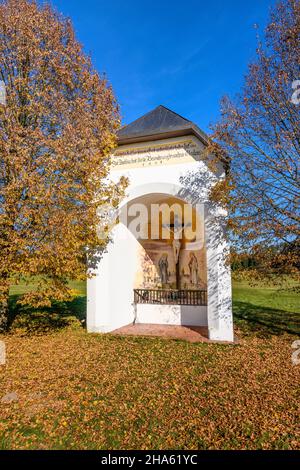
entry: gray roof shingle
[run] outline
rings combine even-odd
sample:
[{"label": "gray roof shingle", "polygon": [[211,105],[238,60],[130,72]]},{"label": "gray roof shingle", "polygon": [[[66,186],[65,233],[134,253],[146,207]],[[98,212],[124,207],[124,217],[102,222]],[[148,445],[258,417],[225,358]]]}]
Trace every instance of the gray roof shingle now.
[{"label": "gray roof shingle", "polygon": [[154,141],[160,138],[164,138],[181,135],[188,135],[192,134],[197,136],[203,143],[207,144],[208,138],[206,134],[198,128],[195,124],[169,109],[161,105],[160,105],[140,118],[120,129],[118,133],[118,140],[119,144],[131,143],[148,140],[150,136]]}]

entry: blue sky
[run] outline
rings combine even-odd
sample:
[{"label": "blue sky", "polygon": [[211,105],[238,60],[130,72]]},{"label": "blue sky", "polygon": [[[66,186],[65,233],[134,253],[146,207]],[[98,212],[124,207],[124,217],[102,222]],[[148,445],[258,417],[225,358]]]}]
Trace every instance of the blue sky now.
[{"label": "blue sky", "polygon": [[270,8],[276,2],[272,0],[192,0],[188,1],[168,0],[139,1],[135,0],[52,0],[52,4],[63,14],[71,17],[79,40],[83,43],[85,50],[91,55],[95,67],[101,72],[105,72],[112,85],[121,108],[123,124],[131,122],[158,105],[163,104],[199,125],[203,130],[208,131],[209,124],[218,118],[220,98],[225,94],[231,95],[239,90],[249,62],[255,55],[257,29],[253,25],[258,24],[262,33],[268,19]]}]

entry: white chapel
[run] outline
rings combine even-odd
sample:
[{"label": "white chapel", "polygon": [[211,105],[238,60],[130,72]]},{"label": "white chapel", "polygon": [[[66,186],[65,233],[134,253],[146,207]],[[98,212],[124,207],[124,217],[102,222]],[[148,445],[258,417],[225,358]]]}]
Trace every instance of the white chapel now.
[{"label": "white chapel", "polygon": [[233,342],[231,274],[227,260],[229,247],[226,236],[226,212],[209,200],[210,189],[220,179],[225,178],[225,164],[220,161],[214,172],[208,164],[210,157],[207,151],[208,137],[195,124],[163,106],[158,107],[120,130],[118,134],[118,146],[112,156],[111,179],[117,182],[122,175],[128,178],[126,195],[118,209],[118,219],[111,232],[109,243],[101,255],[93,277],[88,280],[87,328],[89,332],[111,332],[129,324],[178,325],[206,328],[209,340]]}]

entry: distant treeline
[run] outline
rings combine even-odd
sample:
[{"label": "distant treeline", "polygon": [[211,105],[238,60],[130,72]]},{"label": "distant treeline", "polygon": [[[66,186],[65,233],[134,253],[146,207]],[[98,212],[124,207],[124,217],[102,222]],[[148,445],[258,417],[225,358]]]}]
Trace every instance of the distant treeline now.
[{"label": "distant treeline", "polygon": [[292,268],[300,271],[300,238],[297,238],[293,243],[284,243],[272,246],[265,249],[261,247],[254,249],[251,253],[239,252],[233,252],[232,255],[231,267],[233,271],[246,270],[263,270],[267,266],[273,270],[276,271],[279,265],[282,271],[281,257],[289,258],[291,262],[286,265],[286,271],[288,274],[291,268]]}]

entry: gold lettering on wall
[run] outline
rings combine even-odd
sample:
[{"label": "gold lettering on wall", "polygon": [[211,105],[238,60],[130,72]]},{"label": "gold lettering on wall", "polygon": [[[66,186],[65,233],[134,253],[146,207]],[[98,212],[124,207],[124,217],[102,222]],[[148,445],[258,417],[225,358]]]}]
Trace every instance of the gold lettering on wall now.
[{"label": "gold lettering on wall", "polygon": [[201,154],[200,148],[192,141],[188,141],[183,143],[164,145],[160,145],[144,148],[118,149],[112,157],[112,169],[125,168],[131,168],[178,164],[179,163],[183,163],[199,161]]}]

